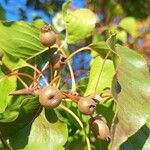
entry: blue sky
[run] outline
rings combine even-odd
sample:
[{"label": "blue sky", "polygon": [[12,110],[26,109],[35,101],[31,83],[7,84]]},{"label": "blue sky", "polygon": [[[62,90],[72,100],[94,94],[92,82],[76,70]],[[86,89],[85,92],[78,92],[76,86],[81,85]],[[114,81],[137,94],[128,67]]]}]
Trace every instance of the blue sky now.
[{"label": "blue sky", "polygon": [[[27,7],[26,4],[26,0],[8,0],[8,3],[5,3],[5,0],[0,0],[0,5],[5,9],[6,15],[6,20],[12,21],[13,20],[20,20],[19,8],[21,8],[25,11],[26,11],[27,16],[27,20],[28,22],[32,22],[33,21],[33,17],[36,16],[37,16],[41,17],[44,21],[48,23],[51,22],[51,18],[46,15],[43,11],[38,11],[31,7]],[[76,7],[77,7],[81,8],[85,6],[85,0],[74,0],[72,4]]]}]

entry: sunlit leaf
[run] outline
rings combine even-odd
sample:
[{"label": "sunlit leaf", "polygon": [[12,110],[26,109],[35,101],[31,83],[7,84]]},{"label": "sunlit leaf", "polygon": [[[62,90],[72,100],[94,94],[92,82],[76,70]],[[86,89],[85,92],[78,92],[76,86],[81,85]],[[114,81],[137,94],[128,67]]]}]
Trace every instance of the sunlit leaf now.
[{"label": "sunlit leaf", "polygon": [[[109,88],[111,87],[111,83],[113,75],[114,75],[114,71],[113,62],[110,60],[106,60],[104,67],[102,71],[102,74],[101,72],[102,66],[104,60],[103,60],[100,56],[96,57],[91,65],[90,73],[89,78],[89,80],[85,94],[86,95],[92,94],[94,91],[96,87],[96,93],[99,94],[101,93],[104,88]],[[99,80],[98,82],[99,74],[101,73],[101,75]],[[97,84],[97,88],[96,86]]]},{"label": "sunlit leaf", "polygon": [[48,111],[47,109],[45,116],[42,114],[37,118],[36,119],[32,125],[30,124],[26,126],[21,130],[10,140],[12,147],[18,149],[22,148],[26,150],[36,150],[34,149],[42,150],[46,150],[50,149],[55,150],[60,150],[64,149],[63,146],[66,143],[68,135],[67,126],[64,122],[59,121],[54,111],[52,110]]},{"label": "sunlit leaf", "polygon": [[71,44],[76,43],[77,43],[81,40],[82,40],[88,36],[93,30],[95,28],[96,20],[96,16],[91,10],[87,9],[80,9],[76,10],[72,12],[68,12],[65,18],[66,27],[67,37],[67,43]]},{"label": "sunlit leaf", "polygon": [[128,33],[132,35],[135,31],[136,27],[136,23],[134,18],[132,17],[127,17],[123,19],[122,19],[119,24],[119,26],[126,30]]},{"label": "sunlit leaf", "polygon": [[128,48],[123,48],[125,47],[117,46],[116,50],[120,58],[117,65],[117,70],[113,80],[112,90],[117,106],[117,110],[113,123],[111,136],[112,134],[111,149],[113,150],[117,150],[123,142],[124,142],[131,136],[137,132],[146,122],[146,121],[150,114],[150,94],[149,89],[150,85],[149,70],[147,65],[144,59],[140,55]]},{"label": "sunlit leaf", "polygon": [[7,105],[12,97],[12,96],[9,95],[11,91],[15,90],[16,86],[16,77],[5,77],[3,76],[0,80],[0,113],[4,112],[5,109]]},{"label": "sunlit leaf", "polygon": [[[34,26],[22,21],[17,21],[19,22],[0,22],[0,48],[6,52],[5,55],[9,54],[9,62],[8,59],[8,57],[4,59],[3,60],[5,64],[9,65],[11,60],[11,59],[14,61],[15,58],[11,58],[10,57],[16,57],[16,58],[25,60],[25,61],[34,57],[38,55],[46,50],[40,42],[39,39],[39,29]],[[22,60],[18,60],[19,64],[20,67],[25,65]]]},{"label": "sunlit leaf", "polygon": [[[149,139],[150,133],[150,129],[145,125],[132,136],[124,143],[122,144],[120,150],[126,150],[124,149],[131,150],[135,150],[133,149],[140,150],[148,150],[150,146],[150,137]],[[138,147],[137,145],[138,143]]]}]

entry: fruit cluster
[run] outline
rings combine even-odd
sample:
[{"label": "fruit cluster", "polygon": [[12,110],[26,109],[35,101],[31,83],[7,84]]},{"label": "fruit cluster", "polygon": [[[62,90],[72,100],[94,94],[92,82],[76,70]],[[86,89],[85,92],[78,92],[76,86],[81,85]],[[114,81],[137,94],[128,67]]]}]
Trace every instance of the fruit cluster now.
[{"label": "fruit cluster", "polygon": [[77,107],[79,111],[85,115],[89,115],[90,116],[89,123],[90,126],[92,131],[96,138],[98,138],[104,140],[109,140],[110,136],[109,128],[108,128],[106,119],[102,116],[100,115],[96,115],[95,111],[97,103],[97,100],[91,96],[80,96],[76,91],[68,92],[63,91],[58,88],[57,87],[57,81],[59,78],[59,73],[68,62],[68,58],[60,49],[59,44],[57,44],[57,37],[54,31],[52,31],[51,27],[48,25],[44,25],[41,29],[39,38],[42,44],[45,46],[49,48],[49,52],[51,50],[50,47],[55,44],[58,45],[58,49],[57,53],[53,53],[53,57],[49,65],[50,65],[55,72],[52,79],[51,80],[46,87],[42,88],[38,86],[34,86],[34,88],[16,91],[10,94],[16,95],[21,94],[27,94],[38,95],[39,97],[39,102],[41,106],[47,109],[53,109],[57,107],[61,104],[61,102],[67,98],[68,98],[77,103]]},{"label": "fruit cluster", "polygon": [[[98,138],[104,140],[109,140],[110,136],[109,128],[108,128],[106,119],[103,117],[99,115],[93,116],[94,113],[96,108],[96,101],[90,97],[77,96],[77,101],[78,110],[82,113],[91,117],[89,122],[94,135]],[[61,102],[63,98],[65,98],[66,94],[64,97],[63,91],[62,93],[58,88],[52,86],[48,86],[48,87],[41,89],[39,93],[39,101],[40,103],[43,107],[51,109],[57,107]],[[40,36],[40,40],[43,45],[49,47],[56,43],[56,35],[51,29],[48,25],[44,25],[41,29]],[[66,63],[67,62],[65,62],[67,58],[62,54],[60,52],[56,54],[58,55],[57,56],[54,60],[53,67],[55,70],[61,70]],[[71,96],[68,97],[71,99]]]}]

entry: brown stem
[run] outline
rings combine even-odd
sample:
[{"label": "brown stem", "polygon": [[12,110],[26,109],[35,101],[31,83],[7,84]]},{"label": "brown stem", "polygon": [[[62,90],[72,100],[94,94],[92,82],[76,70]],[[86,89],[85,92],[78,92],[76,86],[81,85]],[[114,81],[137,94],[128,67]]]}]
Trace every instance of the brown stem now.
[{"label": "brown stem", "polygon": [[[70,62],[67,62],[68,67],[70,72],[72,83],[72,91],[76,91],[76,86],[74,74],[73,75],[73,70],[71,66]],[[58,43],[57,47],[58,45],[58,51],[59,49],[61,53],[67,58],[67,55],[66,55],[64,50],[63,49],[61,45],[60,47]],[[57,43],[56,42],[56,44],[57,44]]]},{"label": "brown stem", "polygon": [[24,76],[30,78],[32,80],[33,80],[35,79],[31,76],[25,73],[17,72],[13,72],[11,73],[6,75],[6,77],[17,76]]},{"label": "brown stem", "polygon": [[61,91],[64,97],[64,98],[68,98],[72,100],[77,103],[80,97],[81,96],[77,96],[66,93],[68,92]]},{"label": "brown stem", "polygon": [[[42,72],[34,66],[30,64],[27,64],[27,66],[31,68],[37,72],[38,74],[39,72],[39,76],[42,76],[46,84],[48,85],[47,81]],[[34,80],[33,79],[33,81],[34,81]]]},{"label": "brown stem", "polygon": [[74,51],[72,54],[70,54],[66,60],[66,62],[72,58],[73,56],[82,51],[89,50],[91,50],[91,48],[87,46],[88,47],[83,47]]},{"label": "brown stem", "polygon": [[30,88],[26,88],[28,89],[23,89],[11,92],[9,95],[34,95],[34,96],[38,94],[38,89]]},{"label": "brown stem", "polygon": [[61,76],[57,76],[50,82],[50,86],[52,86],[60,77]]}]

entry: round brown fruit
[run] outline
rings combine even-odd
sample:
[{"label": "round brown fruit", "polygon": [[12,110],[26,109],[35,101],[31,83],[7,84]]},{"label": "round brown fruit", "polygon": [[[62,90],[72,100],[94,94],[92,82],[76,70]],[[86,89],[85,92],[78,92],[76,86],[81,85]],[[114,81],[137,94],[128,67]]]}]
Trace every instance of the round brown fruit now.
[{"label": "round brown fruit", "polygon": [[39,101],[42,106],[46,108],[54,108],[58,106],[61,102],[62,100],[62,96],[63,98],[62,94],[59,89],[56,89],[58,88],[48,86],[48,87],[41,89],[41,91],[39,93]]},{"label": "round brown fruit", "polygon": [[78,102],[78,107],[79,111],[87,115],[92,115],[94,113],[96,106],[96,102],[90,98],[86,97],[81,97]]},{"label": "round brown fruit", "polygon": [[49,25],[44,25],[41,29],[39,38],[40,38],[41,43],[45,46],[49,47],[53,45],[54,43],[55,45],[56,39],[56,35],[51,29]]},{"label": "round brown fruit", "polygon": [[108,127],[106,123],[103,118],[94,118],[92,122],[90,123],[92,131],[95,137],[98,138],[102,140],[104,140],[108,141],[110,138],[110,132]]}]

